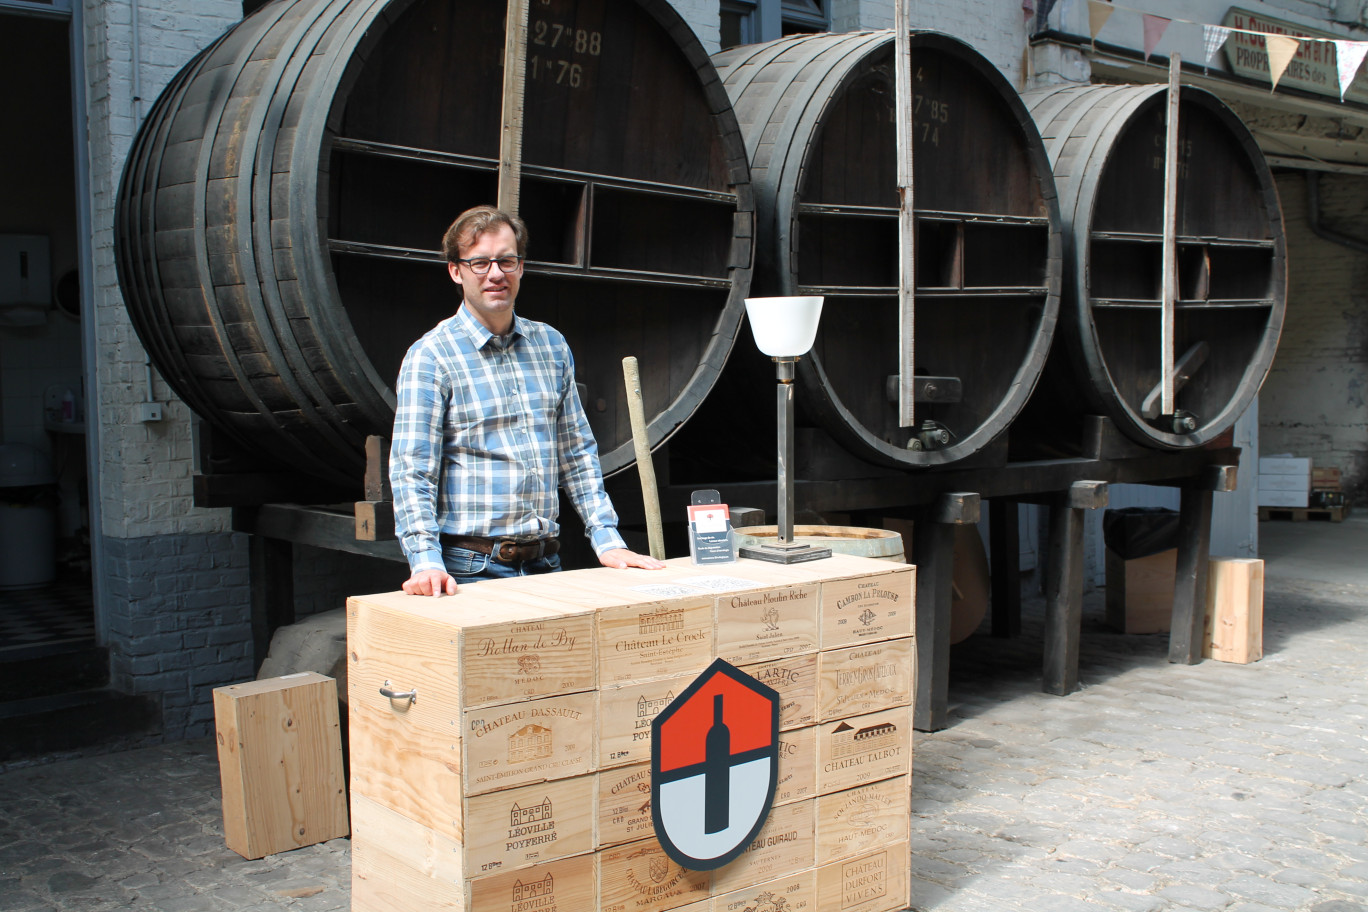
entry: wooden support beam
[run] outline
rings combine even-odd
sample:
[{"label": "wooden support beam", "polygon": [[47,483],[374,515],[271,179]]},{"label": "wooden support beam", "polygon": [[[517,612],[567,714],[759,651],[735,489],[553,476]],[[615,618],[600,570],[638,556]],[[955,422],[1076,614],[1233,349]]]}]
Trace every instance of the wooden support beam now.
[{"label": "wooden support beam", "polygon": [[898,401],[899,423],[902,427],[915,427],[915,260],[916,222],[913,193],[914,170],[913,161],[914,134],[910,0],[894,0],[895,64],[894,70],[895,84],[894,95],[896,150],[896,175],[899,204],[899,370],[900,384]]},{"label": "wooden support beam", "polygon": [[293,547],[290,542],[254,534],[249,536],[249,581],[253,643],[254,670],[259,669],[268,652],[272,635],[279,627],[294,623]]},{"label": "wooden support beam", "polygon": [[941,519],[945,514],[940,504],[933,504],[914,512],[912,562],[917,566],[915,617],[915,642],[917,653],[917,679],[914,708],[914,728],[923,731],[939,731],[948,725],[948,690],[954,536],[954,524]]},{"label": "wooden support beam", "polygon": [[1090,480],[1080,480],[1072,483],[1067,494],[1069,506],[1076,509],[1092,510],[1107,507],[1109,500],[1109,490],[1107,482]]},{"label": "wooden support beam", "polygon": [[1078,688],[1078,653],[1081,630],[1083,570],[1083,509],[1072,506],[1071,492],[1060,493],[1050,511],[1048,552],[1045,584],[1046,608],[1042,691],[1065,696]]},{"label": "wooden support beam", "polygon": [[995,498],[989,502],[990,525],[991,625],[992,636],[1008,638],[1020,636],[1021,626],[1019,504],[1002,498]]},{"label": "wooden support beam", "polygon": [[1170,57],[1167,102],[1163,218],[1163,233],[1161,291],[1161,381],[1161,415],[1173,415],[1177,407],[1174,382],[1175,336],[1175,312],[1178,292],[1176,230],[1178,217],[1179,143],[1179,115],[1181,55],[1173,52]]},{"label": "wooden support beam", "polygon": [[1208,476],[1181,489],[1178,548],[1173,606],[1170,634],[1169,662],[1192,665],[1202,662],[1205,614],[1206,610],[1211,518],[1213,503],[1212,478]]}]

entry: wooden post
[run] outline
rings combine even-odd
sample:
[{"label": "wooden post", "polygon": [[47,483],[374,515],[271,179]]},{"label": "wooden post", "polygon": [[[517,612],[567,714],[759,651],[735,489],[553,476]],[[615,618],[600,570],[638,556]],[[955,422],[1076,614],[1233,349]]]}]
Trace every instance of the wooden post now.
[{"label": "wooden post", "polygon": [[648,439],[638,362],[633,355],[623,359],[624,377],[637,466],[642,490],[643,502],[647,524],[649,549],[651,556],[659,560],[665,560],[665,551],[657,482]]},{"label": "wooden post", "polygon": [[527,33],[528,26],[529,0],[508,0],[504,58],[502,115],[497,202],[499,209],[516,214],[519,206],[523,124]]},{"label": "wooden post", "polygon": [[894,97],[897,165],[896,176],[899,201],[899,426],[915,427],[915,245],[916,224],[913,203],[913,91],[911,65],[909,0],[895,0],[895,90]]},{"label": "wooden post", "polygon": [[1234,491],[1237,481],[1236,466],[1208,466],[1206,474],[1181,488],[1178,549],[1175,577],[1175,586],[1170,633],[1169,662],[1192,665],[1202,661],[1209,567],[1210,533],[1214,491]]},{"label": "wooden post", "polygon": [[1108,500],[1107,486],[1103,482],[1079,481],[1073,483],[1068,491],[1057,496],[1051,506],[1048,563],[1046,577],[1046,624],[1045,628],[1042,691],[1065,696],[1078,688],[1078,658],[1082,616],[1084,510],[1104,507]]},{"label": "wooden post", "polygon": [[1176,409],[1174,383],[1175,310],[1177,298],[1177,258],[1176,243],[1179,134],[1179,113],[1181,56],[1175,53],[1170,56],[1166,134],[1163,218],[1161,329],[1161,415],[1173,415]]},{"label": "wooden post", "polygon": [[913,728],[924,731],[939,731],[948,725],[948,690],[954,536],[954,525],[977,523],[981,509],[979,497],[976,493],[954,493],[943,495],[934,503],[918,509],[914,516],[913,561],[917,568],[915,611],[915,637],[917,664]]},{"label": "wooden post", "polygon": [[994,637],[1009,638],[1019,636],[1021,626],[1019,512],[1018,503],[1001,498],[995,498],[989,502],[990,522],[991,584],[991,630]]}]

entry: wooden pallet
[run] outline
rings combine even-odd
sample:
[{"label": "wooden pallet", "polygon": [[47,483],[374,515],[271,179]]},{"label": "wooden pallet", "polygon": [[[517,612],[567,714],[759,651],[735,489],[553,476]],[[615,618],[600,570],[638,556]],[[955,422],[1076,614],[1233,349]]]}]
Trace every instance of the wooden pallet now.
[{"label": "wooden pallet", "polygon": [[1311,520],[1319,521],[1342,522],[1348,511],[1348,507],[1342,506],[1325,508],[1297,508],[1259,507],[1259,521],[1280,520],[1289,520],[1299,522]]}]

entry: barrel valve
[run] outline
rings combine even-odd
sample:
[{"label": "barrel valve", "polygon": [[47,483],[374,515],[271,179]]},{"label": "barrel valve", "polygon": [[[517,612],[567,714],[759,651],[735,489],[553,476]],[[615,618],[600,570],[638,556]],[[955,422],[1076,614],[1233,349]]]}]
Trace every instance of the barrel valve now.
[{"label": "barrel valve", "polygon": [[1178,434],[1188,434],[1193,432],[1197,429],[1198,423],[1197,417],[1189,411],[1180,409],[1175,411],[1172,417],[1172,423],[1173,433]]},{"label": "barrel valve", "polygon": [[936,449],[949,444],[954,436],[946,426],[930,419],[924,419],[917,432],[907,443],[907,449],[913,451],[923,451]]}]

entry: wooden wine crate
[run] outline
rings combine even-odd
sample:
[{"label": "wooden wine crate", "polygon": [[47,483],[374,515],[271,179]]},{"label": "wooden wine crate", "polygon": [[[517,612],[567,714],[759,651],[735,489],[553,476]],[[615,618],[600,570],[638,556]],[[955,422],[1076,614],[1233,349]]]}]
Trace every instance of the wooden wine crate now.
[{"label": "wooden wine crate", "polygon": [[737,666],[816,651],[818,644],[818,608],[820,601],[819,584],[811,584],[729,594],[717,597],[715,609],[717,621],[716,638],[716,655]]},{"label": "wooden wine crate", "polygon": [[[695,568],[687,559],[670,561],[662,571],[596,569],[465,585],[456,597],[364,596],[348,600],[348,646],[352,749],[353,912],[425,909],[524,912],[575,908],[628,912],[708,912],[770,892],[796,911],[820,908],[821,861],[848,861],[872,830],[905,847],[911,815],[891,834],[883,831],[895,788],[882,780],[906,782],[911,760],[910,709],[888,707],[912,675],[912,567],[838,554],[826,561],[788,566],[745,560],[719,568]],[[715,872],[686,872],[666,856],[653,835],[649,770],[652,719],[720,654],[745,663],[740,667],[780,693],[780,738],[775,803],[761,832],[736,860]],[[828,889],[843,890],[840,872],[828,875]],[[848,871],[853,892],[865,888],[859,874]],[[823,807],[833,820],[821,827],[817,819]],[[822,700],[830,719],[818,725]],[[850,912],[875,911],[868,901]]]},{"label": "wooden wine crate", "polygon": [[784,912],[820,912],[817,902],[816,868],[788,876],[714,896],[712,903],[712,912],[755,912],[777,910]]},{"label": "wooden wine crate", "polygon": [[886,912],[905,909],[909,903],[909,879],[910,859],[908,842],[902,842],[849,859],[832,862],[817,869],[818,908],[823,912]]},{"label": "wooden wine crate", "polygon": [[909,706],[827,722],[817,727],[817,783],[819,796],[884,779],[911,774],[912,742],[912,720]]},{"label": "wooden wine crate", "polygon": [[901,840],[907,835],[910,812],[911,779],[906,775],[820,796],[816,805],[816,853],[818,866],[874,850]]},{"label": "wooden wine crate", "polygon": [[780,696],[780,727],[782,731],[809,726],[817,722],[817,684],[818,656],[814,653],[784,658],[742,667],[742,671],[778,692]]},{"label": "wooden wine crate", "polygon": [[915,650],[912,638],[901,638],[824,651],[819,656],[818,679],[818,720],[826,721],[851,715],[868,713],[911,703],[915,673]]},{"label": "wooden wine crate", "polygon": [[228,847],[246,858],[254,859],[347,835],[350,830],[344,784],[336,682],[331,678],[311,672],[301,673],[215,688],[213,694],[220,771],[225,840]]}]

